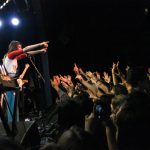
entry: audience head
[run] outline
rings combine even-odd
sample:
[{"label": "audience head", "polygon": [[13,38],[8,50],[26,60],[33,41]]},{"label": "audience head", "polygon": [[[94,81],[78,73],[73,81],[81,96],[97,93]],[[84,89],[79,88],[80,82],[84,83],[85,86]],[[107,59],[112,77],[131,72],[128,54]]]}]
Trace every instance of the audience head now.
[{"label": "audience head", "polygon": [[126,79],[128,83],[130,83],[133,87],[137,87],[138,86],[138,82],[141,81],[146,80],[144,79],[148,79],[147,76],[147,69],[143,67],[131,67],[133,68],[129,68]]},{"label": "audience head", "polygon": [[58,141],[58,144],[62,150],[85,150],[83,149],[88,150],[98,150],[98,143],[96,143],[95,139],[92,135],[85,131],[83,129],[76,126],[72,126],[71,128],[63,133]]},{"label": "audience head", "polygon": [[56,143],[52,142],[50,143],[49,143],[41,147],[40,150],[59,150],[60,149],[58,145]]},{"label": "audience head", "polygon": [[114,85],[112,89],[115,96],[116,95],[121,95],[119,94],[127,95],[128,93],[128,92],[125,86],[124,86],[120,84],[115,84],[117,85]]},{"label": "audience head", "polygon": [[67,99],[61,103],[59,104],[58,105],[58,123],[60,127],[60,130],[64,131],[65,130],[72,126],[73,125],[77,125],[82,127],[84,126],[83,123],[84,123],[83,114],[81,111],[80,105],[75,101],[74,101],[70,98]]},{"label": "audience head", "polygon": [[140,91],[134,91],[128,95],[126,99],[126,103],[127,102],[124,108],[118,113],[117,117],[118,135],[118,142],[120,149],[126,150],[129,149],[135,149],[137,150],[148,149],[150,148],[149,144],[150,140],[146,137],[149,136],[150,132],[149,125],[150,127],[150,100],[149,96],[145,93]]},{"label": "audience head", "polygon": [[78,103],[80,104],[81,110],[81,112],[82,110],[84,115],[89,115],[93,110],[93,104],[94,106],[92,99],[90,98],[88,93],[86,92],[80,92],[82,93],[78,94],[78,96],[77,96],[72,100],[74,100]]},{"label": "audience head", "polygon": [[111,112],[114,114],[116,114],[120,107],[122,106],[126,99],[126,96],[121,94],[120,95],[116,95],[116,96],[112,98],[111,105]]}]

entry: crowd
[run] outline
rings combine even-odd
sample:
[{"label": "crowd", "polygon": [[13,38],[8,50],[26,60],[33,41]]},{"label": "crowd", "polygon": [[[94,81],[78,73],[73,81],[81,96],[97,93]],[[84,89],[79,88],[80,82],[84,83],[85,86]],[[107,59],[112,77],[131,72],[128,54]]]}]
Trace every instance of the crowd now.
[{"label": "crowd", "polygon": [[[58,92],[58,97],[56,102],[58,107],[58,117],[59,131],[60,135],[70,128],[72,125],[76,125],[83,129],[85,132],[89,133],[96,138],[97,144],[100,149],[105,150],[109,149],[110,150],[130,150],[149,149],[150,147],[148,136],[150,131],[149,127],[150,111],[150,87],[149,68],[141,67],[140,66],[136,67],[128,66],[124,69],[121,70],[119,67],[119,62],[112,64],[111,75],[106,72],[101,73],[97,71],[96,72],[86,71],[79,67],[75,63],[73,70],[76,76],[76,82],[73,82],[70,75],[64,75],[66,76],[58,75],[52,77],[51,82],[54,88]],[[59,134],[58,137],[59,140]]]},{"label": "crowd", "polygon": [[[91,150],[150,150],[150,142],[149,138],[150,132],[150,69],[148,68],[138,66],[136,67],[128,66],[125,68],[119,68],[119,62],[112,64],[111,73],[105,72],[101,73],[97,71],[94,72],[90,71],[85,71],[81,68],[74,64],[73,70],[75,75],[74,79],[69,75],[55,75],[51,80],[50,78],[50,83],[57,93],[56,104],[56,111],[58,116],[57,123],[56,135],[53,140],[54,141],[44,145],[42,145],[38,148],[41,150],[84,150],[82,149]],[[9,139],[5,140],[9,143]],[[0,144],[0,150],[2,145],[4,144]],[[9,149],[12,150],[13,146]]]}]

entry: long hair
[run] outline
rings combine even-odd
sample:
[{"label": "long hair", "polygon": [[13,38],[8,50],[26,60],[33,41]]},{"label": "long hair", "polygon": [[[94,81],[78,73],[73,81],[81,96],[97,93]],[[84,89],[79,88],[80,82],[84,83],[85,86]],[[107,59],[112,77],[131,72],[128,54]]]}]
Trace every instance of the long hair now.
[{"label": "long hair", "polygon": [[14,41],[11,41],[8,47],[8,52],[10,52],[14,50],[16,50],[18,45],[20,45],[22,44],[18,41],[12,40]]}]

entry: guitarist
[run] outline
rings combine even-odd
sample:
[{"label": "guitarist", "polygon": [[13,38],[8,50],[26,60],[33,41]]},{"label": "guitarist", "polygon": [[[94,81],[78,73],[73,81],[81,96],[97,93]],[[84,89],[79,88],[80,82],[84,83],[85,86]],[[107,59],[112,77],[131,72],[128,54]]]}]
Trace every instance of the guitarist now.
[{"label": "guitarist", "polygon": [[[24,48],[22,48],[22,44],[18,41],[13,41],[15,40],[11,41],[8,47],[8,51],[4,56],[3,60],[3,64],[5,68],[8,75],[12,77],[16,80],[19,78],[19,73],[18,75],[19,70],[18,69],[19,67],[18,62],[19,60],[23,60],[25,58],[29,55],[33,55],[41,53],[46,53],[48,48],[48,41],[46,41],[36,44],[27,46]],[[12,114],[14,110],[15,95],[15,91],[8,91],[7,93],[6,91],[7,99],[10,110],[8,110],[7,116],[8,122],[12,122]],[[18,121],[20,120],[18,119],[17,119]]]}]

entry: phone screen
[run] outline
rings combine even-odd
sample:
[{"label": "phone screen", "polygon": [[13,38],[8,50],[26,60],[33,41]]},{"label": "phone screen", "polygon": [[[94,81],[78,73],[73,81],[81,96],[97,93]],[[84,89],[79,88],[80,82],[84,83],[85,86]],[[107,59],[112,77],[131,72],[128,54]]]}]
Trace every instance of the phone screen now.
[{"label": "phone screen", "polygon": [[98,118],[101,118],[102,112],[103,114],[103,109],[101,105],[99,103],[97,106],[96,104],[95,111]]},{"label": "phone screen", "polygon": [[97,105],[96,108],[96,112],[100,114],[102,112],[102,108],[101,105]]}]

